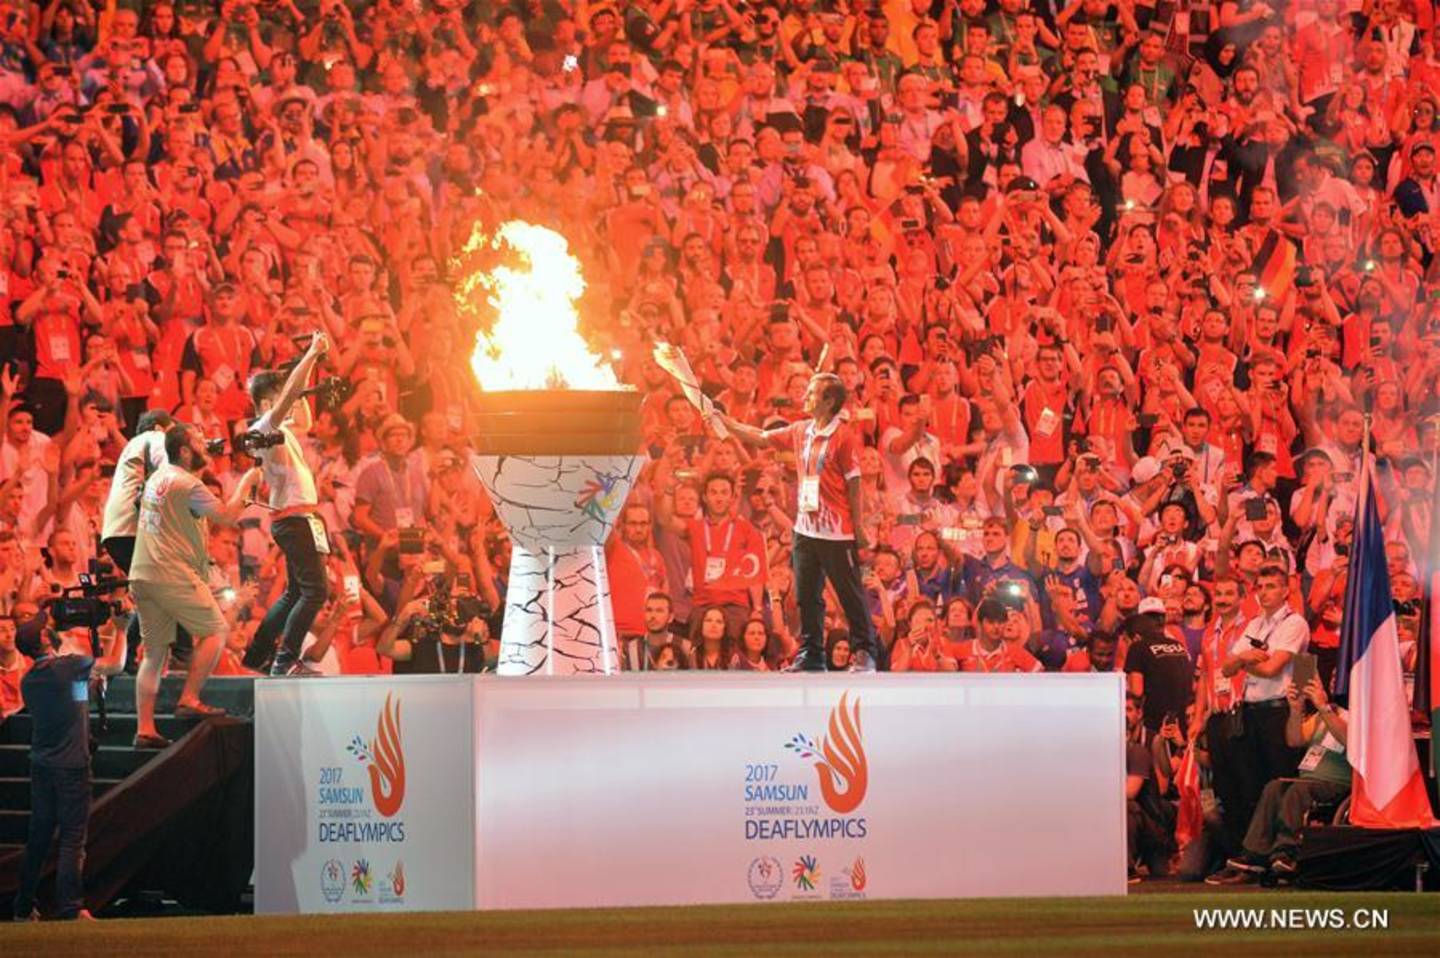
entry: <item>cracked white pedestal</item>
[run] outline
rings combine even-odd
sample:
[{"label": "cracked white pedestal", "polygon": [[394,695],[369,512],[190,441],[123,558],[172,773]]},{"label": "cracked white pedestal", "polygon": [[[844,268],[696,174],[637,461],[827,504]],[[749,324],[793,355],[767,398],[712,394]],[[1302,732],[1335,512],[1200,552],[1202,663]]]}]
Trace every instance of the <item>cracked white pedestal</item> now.
[{"label": "cracked white pedestal", "polygon": [[604,545],[643,461],[640,455],[521,456],[517,455],[483,455],[476,457],[476,472],[511,535],[513,546],[497,674],[503,675],[561,675],[579,673],[609,674],[618,670],[615,631],[610,602]]}]

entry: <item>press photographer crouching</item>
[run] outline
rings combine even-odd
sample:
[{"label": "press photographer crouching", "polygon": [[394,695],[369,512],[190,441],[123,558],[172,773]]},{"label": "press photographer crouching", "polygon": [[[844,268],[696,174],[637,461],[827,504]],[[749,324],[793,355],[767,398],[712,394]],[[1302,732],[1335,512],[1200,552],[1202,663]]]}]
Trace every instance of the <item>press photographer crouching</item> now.
[{"label": "press photographer crouching", "polygon": [[261,371],[250,378],[250,396],[261,415],[252,423],[243,443],[247,452],[257,458],[268,487],[272,537],[285,556],[287,581],[284,593],[268,610],[243,661],[248,668],[262,670],[273,655],[271,675],[315,675],[301,659],[301,644],[328,598],[324,558],[331,550],[325,525],[318,511],[316,484],[298,437],[307,433],[313,423],[310,407],[304,396],[309,376],[330,345],[323,333],[316,333],[303,356],[286,375],[276,371]]},{"label": "press photographer crouching", "polygon": [[498,643],[492,640],[486,620],[493,607],[474,592],[470,573],[450,574],[434,567],[412,566],[407,572],[401,593],[400,612],[385,629],[376,645],[376,652],[395,661],[395,674],[471,674],[493,671],[498,657]]},{"label": "press photographer crouching", "polygon": [[92,916],[83,906],[82,874],[91,796],[89,717],[91,680],[117,674],[123,666],[122,631],[116,627],[103,655],[96,659],[95,637],[100,626],[119,613],[120,604],[113,599],[115,580],[83,583],[50,604],[49,610],[17,626],[15,643],[17,651],[33,660],[20,683],[23,700],[32,720],[31,763],[31,815],[20,884],[12,907],[16,921],[40,920],[34,899],[41,873],[58,828],[55,919],[88,921]]}]

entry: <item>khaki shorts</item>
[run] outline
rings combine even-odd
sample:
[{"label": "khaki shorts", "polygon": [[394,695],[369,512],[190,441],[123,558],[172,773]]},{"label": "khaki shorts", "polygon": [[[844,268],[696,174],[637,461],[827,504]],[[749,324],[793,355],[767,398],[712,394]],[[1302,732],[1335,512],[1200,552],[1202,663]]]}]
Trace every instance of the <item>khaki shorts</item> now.
[{"label": "khaki shorts", "polygon": [[176,639],[176,626],[183,626],[196,640],[227,632],[227,625],[217,602],[210,589],[196,576],[189,581],[173,583],[131,581],[130,588],[139,617],[141,640],[147,655],[165,655]]}]

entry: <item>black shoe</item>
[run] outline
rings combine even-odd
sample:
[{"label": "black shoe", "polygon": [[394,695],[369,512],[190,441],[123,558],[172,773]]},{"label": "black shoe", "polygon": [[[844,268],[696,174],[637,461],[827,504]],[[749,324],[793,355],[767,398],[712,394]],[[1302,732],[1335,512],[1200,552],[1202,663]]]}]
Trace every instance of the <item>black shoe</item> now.
[{"label": "black shoe", "polygon": [[1227,859],[1227,868],[1257,874],[1265,872],[1268,868],[1269,863],[1267,859],[1245,852],[1240,856]]},{"label": "black shoe", "polygon": [[1270,868],[1275,874],[1282,876],[1294,876],[1298,871],[1298,865],[1294,857],[1287,853],[1278,853],[1271,859]]},{"label": "black shoe", "polygon": [[873,659],[868,652],[862,651],[857,651],[852,654],[849,666],[848,671],[852,673],[872,673],[877,671],[875,663]]},{"label": "black shoe", "polygon": [[1228,866],[1226,868],[1205,878],[1204,883],[1211,886],[1238,885],[1254,883],[1258,880],[1258,876],[1255,872]]},{"label": "black shoe", "polygon": [[801,649],[790,664],[784,667],[781,671],[789,673],[798,672],[822,672],[826,671],[823,653],[811,655],[807,649]]},{"label": "black shoe", "polygon": [[290,674],[291,670],[297,663],[297,659],[292,656],[284,654],[279,654],[272,661],[269,668],[269,674],[272,676],[284,676]]},{"label": "black shoe", "polygon": [[32,907],[28,914],[16,914],[12,916],[12,921],[17,923],[40,922],[43,918],[38,910]]}]

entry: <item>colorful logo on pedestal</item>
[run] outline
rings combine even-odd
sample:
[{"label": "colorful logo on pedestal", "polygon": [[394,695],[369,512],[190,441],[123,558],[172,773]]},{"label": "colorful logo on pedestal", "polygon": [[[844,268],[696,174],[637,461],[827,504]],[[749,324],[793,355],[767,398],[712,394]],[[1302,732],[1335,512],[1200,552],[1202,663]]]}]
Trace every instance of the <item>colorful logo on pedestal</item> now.
[{"label": "colorful logo on pedestal", "polygon": [[792,879],[797,889],[807,892],[813,892],[820,882],[820,873],[817,859],[812,855],[804,855],[797,859],[792,867]]},{"label": "colorful logo on pedestal", "polygon": [[405,890],[405,879],[403,863],[398,861],[389,875],[391,888],[393,893],[396,897],[403,897]]},{"label": "colorful logo on pedestal", "polygon": [[370,782],[372,802],[379,815],[386,818],[394,817],[400,810],[405,796],[406,772],[400,721],[400,701],[388,695],[377,721],[376,737],[367,745],[357,736],[347,748],[361,763],[368,763],[367,770]]},{"label": "colorful logo on pedestal", "polygon": [[799,758],[810,761],[816,781],[797,781],[779,763],[747,763],[744,794],[746,840],[767,840],[864,839],[869,831],[866,817],[857,814],[868,792],[868,760],[864,746],[858,697],[852,704],[846,691],[830,713],[827,731],[818,744],[804,733],[797,733],[783,746]]},{"label": "colorful logo on pedestal", "polygon": [[623,495],[625,475],[600,471],[592,467],[594,478],[587,482],[574,502],[574,506],[591,519],[603,523],[623,501]]},{"label": "colorful logo on pedestal", "polygon": [[400,699],[388,694],[377,718],[374,738],[367,740],[360,735],[353,735],[344,749],[363,767],[368,784],[357,779],[357,770],[351,765],[340,764],[320,766],[312,806],[321,842],[355,844],[399,843],[405,841],[405,821],[398,817],[404,804],[406,789],[406,764],[401,731]]},{"label": "colorful logo on pedestal", "polygon": [[863,858],[857,857],[849,866],[841,869],[839,875],[832,875],[830,881],[830,899],[835,900],[854,900],[866,898],[865,890],[868,883],[868,879]]},{"label": "colorful logo on pedestal", "polygon": [[364,859],[359,859],[353,864],[351,872],[351,885],[356,895],[368,895],[372,887],[373,879],[368,861]]},{"label": "colorful logo on pedestal", "polygon": [[332,904],[337,903],[342,899],[346,886],[346,877],[343,863],[337,859],[331,859],[322,864],[321,875],[321,889],[325,901]]},{"label": "colorful logo on pedestal", "polygon": [[783,869],[780,861],[772,856],[760,856],[751,861],[747,874],[747,881],[753,895],[759,900],[769,900],[774,898],[782,887],[784,878]]},{"label": "colorful logo on pedestal", "polygon": [[837,707],[831,711],[827,736],[822,739],[820,750],[825,760],[814,762],[822,797],[833,812],[841,815],[853,812],[863,802],[868,786],[868,764],[862,740],[858,697],[852,710],[847,710],[847,693],[843,694]]}]

